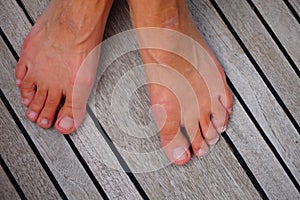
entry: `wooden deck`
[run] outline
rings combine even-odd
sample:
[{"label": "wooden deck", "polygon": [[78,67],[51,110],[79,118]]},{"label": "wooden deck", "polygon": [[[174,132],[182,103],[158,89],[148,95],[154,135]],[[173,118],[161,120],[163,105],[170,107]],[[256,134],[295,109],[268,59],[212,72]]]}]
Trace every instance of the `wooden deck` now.
[{"label": "wooden deck", "polygon": [[[43,130],[25,118],[25,107],[21,106],[19,92],[15,85],[14,71],[22,42],[34,23],[47,5],[48,0],[1,0],[0,15],[1,34],[0,47],[1,54],[0,91],[1,100],[0,133],[0,199],[172,199],[300,199],[300,138],[299,134],[300,110],[300,17],[300,0],[188,0],[191,11],[199,29],[215,53],[225,69],[229,83],[234,95],[234,111],[231,117],[228,129],[216,146],[212,148],[210,154],[201,159],[193,158],[187,165],[179,167],[172,165],[166,165],[166,159],[163,153],[159,152],[152,154],[159,146],[159,139],[157,134],[150,137],[139,137],[134,133],[128,134],[135,126],[120,127],[109,111],[112,94],[112,90],[125,72],[141,63],[138,52],[130,52],[114,61],[95,86],[96,102],[91,100],[88,107],[88,113],[84,123],[75,134],[65,136],[58,133],[53,129]],[[105,39],[131,28],[126,0],[116,0],[105,32]],[[148,124],[152,117],[148,115],[148,99],[145,87],[142,87],[131,96],[130,113],[135,124]]]}]

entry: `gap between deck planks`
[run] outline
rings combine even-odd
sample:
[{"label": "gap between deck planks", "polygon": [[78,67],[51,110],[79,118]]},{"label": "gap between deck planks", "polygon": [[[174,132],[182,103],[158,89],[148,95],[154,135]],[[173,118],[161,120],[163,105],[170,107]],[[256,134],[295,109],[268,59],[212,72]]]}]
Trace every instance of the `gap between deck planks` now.
[{"label": "gap between deck planks", "polygon": [[297,13],[299,17],[300,13],[300,1],[298,0],[287,0],[293,7]]},{"label": "gap between deck planks", "polygon": [[[59,164],[55,165],[47,163],[51,171],[53,171],[60,184],[69,198],[84,198],[84,195],[89,195],[87,198],[95,198],[99,199],[101,198],[96,190],[94,192],[94,185],[87,185],[90,191],[88,194],[81,190],[74,188],[78,187],[85,188],[82,181],[89,183],[90,182],[89,178],[84,177],[88,175],[82,175],[83,172],[73,170],[82,166],[78,163],[78,167],[74,164],[76,164],[77,157],[72,157],[74,154],[66,142],[63,136],[57,133],[53,130],[49,130],[46,132],[34,125],[35,131],[28,129],[28,123],[30,124],[26,118],[25,121],[25,125],[27,130],[33,134],[40,132],[44,137],[39,139],[38,143],[41,143],[42,148],[50,152],[47,154],[53,155],[52,161]],[[113,170],[109,168],[97,160],[86,159],[86,163],[93,162],[92,168],[93,166],[94,173],[110,198],[122,198],[124,199],[129,198],[140,199],[139,194],[125,173],[121,171]],[[7,69],[8,65],[10,68],[2,74],[5,77],[9,77],[9,82],[8,80],[1,84],[1,89],[5,83],[7,89],[14,85],[14,78],[13,68],[16,63],[13,57],[6,53],[7,54],[2,53],[1,55],[8,55],[4,57],[11,63],[2,63]],[[90,137],[94,136],[94,138],[89,138],[89,140],[93,140],[98,137],[97,135],[98,131],[93,125],[90,118],[87,118],[84,124],[77,132],[80,136],[86,135],[91,135]],[[106,155],[110,159],[114,159],[114,157],[111,153],[109,147],[105,146],[104,142],[97,143],[88,142],[90,150],[94,150],[92,144],[97,145],[98,149],[94,155],[101,158],[98,154],[102,155],[102,154]],[[15,110],[24,116],[24,109],[17,108],[13,105],[19,105],[19,98],[18,91],[14,89],[14,94],[6,94]],[[57,135],[56,139],[51,139],[52,135]],[[55,147],[58,151],[51,153]],[[67,162],[70,158],[73,162]],[[63,152],[70,153],[68,154],[63,154]],[[15,103],[13,99],[18,100]],[[57,154],[56,157],[52,154]],[[57,155],[62,154],[62,157]],[[72,182],[67,183],[68,180]],[[4,51],[4,48],[0,49]],[[80,140],[80,137],[76,140]],[[57,141],[51,143],[51,141]],[[47,143],[48,139],[50,142]],[[0,80],[5,80],[4,78]],[[62,151],[62,153],[58,152]]]},{"label": "gap between deck planks", "polygon": [[[6,199],[15,200],[21,199],[16,190],[9,179],[6,173],[0,164],[0,200],[8,200]],[[1,105],[1,101],[0,103]]]},{"label": "gap between deck planks", "polygon": [[[228,159],[228,165],[235,170],[230,170],[230,169],[227,171],[233,171],[234,173],[239,170],[240,174],[234,175],[233,173],[233,176],[241,177],[242,180],[234,180],[228,176],[229,180],[224,182],[225,187],[217,194],[214,194],[215,190],[212,190],[212,192],[208,189],[202,192],[205,194],[204,196],[219,195],[219,199],[220,198],[224,195],[228,195],[230,196],[237,195],[241,197],[244,196],[250,196],[250,194],[254,196],[258,195],[257,194],[255,190],[251,185],[251,184],[244,173],[244,172],[237,163],[236,161],[234,162],[231,157],[231,159]],[[177,193],[170,193],[170,199],[173,196],[177,195],[178,198],[183,195],[196,195],[196,198],[199,193],[202,193],[198,190],[202,187],[197,187],[194,191],[189,189],[190,193],[189,194],[187,189],[187,194],[185,194],[185,191],[173,189]],[[152,181],[157,179],[156,177],[160,177],[159,173],[154,177],[152,179],[149,175],[147,182],[143,184],[145,188],[148,184],[150,188]],[[165,191],[164,193],[154,194],[154,190],[150,190],[148,194],[154,195],[159,195],[159,197],[163,197],[170,191]],[[183,178],[187,179],[189,177],[194,178],[196,177],[191,174],[186,174],[188,175],[183,177],[179,177],[176,181],[176,176],[174,180],[176,182]],[[212,177],[208,176],[206,181],[211,182],[213,183],[215,179],[210,179],[214,177],[212,172],[211,176]],[[195,175],[197,175],[199,170],[194,166],[192,171],[194,171]],[[221,179],[222,179],[223,174],[219,174],[219,175],[214,178]],[[245,183],[244,187],[244,191],[238,188]],[[232,190],[233,194],[228,194],[224,191],[229,191]],[[201,182],[203,183],[197,185],[199,185],[204,184],[202,188],[204,188],[206,186],[205,182]],[[176,167],[173,166],[173,173],[176,172]],[[171,183],[166,183],[164,187],[168,185],[172,187],[173,188],[170,184]],[[218,169],[213,168],[211,170],[215,171]],[[154,184],[156,188],[159,184]],[[94,157],[95,156],[95,152],[92,152]],[[197,180],[201,180],[200,176]],[[243,194],[248,192],[248,195]],[[232,187],[229,186],[233,183]],[[226,147],[223,144],[223,148]],[[182,187],[186,188],[186,185]],[[169,174],[169,180],[170,178],[170,174]],[[237,185],[236,181],[239,183]],[[236,189],[233,190],[233,188],[236,188]],[[236,193],[234,190],[237,190]],[[229,154],[228,150],[227,148],[227,151]],[[218,164],[215,165],[218,166]]]},{"label": "gap between deck planks", "polygon": [[[3,159],[7,165],[23,191],[27,198],[33,199],[36,198],[42,199],[49,198],[60,198],[59,194],[56,190],[53,184],[45,172],[35,155],[18,128],[2,101],[0,101],[0,106],[2,113],[0,117],[0,147],[1,145],[0,153]],[[0,45],[1,49],[5,48],[5,44],[1,41]]]},{"label": "gap between deck planks", "polygon": [[[251,53],[258,64],[272,83],[276,91],[284,97],[285,101],[288,105],[289,110],[296,116],[296,121],[300,116],[298,111],[299,109],[299,100],[300,86],[300,82],[295,73],[278,48],[273,42],[270,36],[255,16],[250,7],[246,2],[240,2],[238,5],[227,0],[221,1],[217,0],[220,7],[228,18],[229,21],[245,44],[247,48]],[[247,102],[247,98],[244,98],[251,111],[259,122],[265,133],[274,145],[279,153],[295,176],[298,182],[300,181],[300,173],[298,169],[300,165],[300,151],[296,142],[300,139],[299,133],[289,120],[276,102],[266,94],[262,95],[264,82],[261,86],[254,86],[252,90],[259,90],[258,92],[254,92],[256,100],[251,103]],[[249,80],[255,76],[251,75],[247,79],[245,76],[245,81],[258,81],[258,79]],[[256,106],[250,107],[251,104],[256,104]],[[239,69],[240,71],[244,71],[244,69]],[[237,87],[240,85],[234,85]]]},{"label": "gap between deck planks", "polygon": [[[252,0],[260,13],[264,18],[267,23],[271,28],[274,33],[278,38],[294,62],[299,74],[300,62],[300,56],[299,52],[300,40],[300,24],[289,10],[282,0],[266,0],[262,1],[258,0]],[[300,74],[297,75],[300,76]]]},{"label": "gap between deck planks", "polygon": [[[256,173],[260,179],[259,180],[264,183],[264,187],[268,189],[268,193],[272,196],[280,195],[281,192],[278,192],[278,185],[269,184],[274,177],[264,180],[262,180],[266,178],[266,173],[272,171],[273,167],[268,165],[270,162],[274,162],[274,166],[277,166],[278,173],[282,170],[280,164],[273,157],[271,160],[267,161],[272,153],[269,148],[262,140],[258,132],[254,130],[252,134],[249,130],[253,130],[253,128],[248,128],[249,124],[245,125],[245,129],[237,128],[234,132],[229,134],[230,136],[233,134],[238,146],[243,150],[243,156],[247,158],[250,162]],[[138,148],[133,146],[126,146],[125,141],[132,140],[132,138],[126,137],[126,134],[121,134],[123,138],[119,138],[119,135],[113,136],[114,133],[120,132],[121,131],[112,124],[118,124],[113,120],[111,116],[108,112],[109,108],[107,105],[109,105],[111,93],[109,92],[113,90],[114,84],[122,75],[124,73],[129,69],[124,69],[125,66],[122,65],[126,59],[124,59],[109,67],[119,68],[117,70],[113,70],[108,69],[109,72],[103,75],[103,80],[99,84],[99,97],[101,97],[98,106],[100,106],[98,115],[101,122],[106,129],[111,138],[120,146],[125,147],[131,149],[125,149],[132,152]],[[218,21],[213,18],[213,14],[206,12],[206,14],[198,12],[199,16],[201,15],[207,16],[207,19],[205,18],[201,20],[198,19],[198,22],[202,22],[203,25],[202,30],[206,30],[207,33],[210,33],[209,28],[205,22],[210,20],[213,22]],[[118,46],[119,47],[112,47],[108,49],[105,49],[101,52],[104,54],[111,54],[116,53],[116,55],[111,57],[117,57],[118,53],[117,51],[121,51],[122,47]],[[220,54],[225,52],[229,53],[232,49],[228,49],[222,45],[225,41],[215,41],[216,44],[213,46],[222,46],[223,50],[218,49]],[[116,17],[119,16],[118,20],[113,20],[117,23],[118,22],[121,24],[123,29],[125,27],[125,23],[122,19],[121,13],[118,15],[111,15]],[[289,181],[287,176],[283,173],[283,177],[287,178],[288,181],[291,185],[286,187],[292,187],[293,195],[298,195],[294,187],[293,188],[291,181]],[[256,152],[257,156],[262,154],[260,165],[257,161],[258,158],[253,159],[253,152]],[[228,64],[233,65],[243,66],[245,65],[251,68],[251,64],[249,63],[234,63],[234,65],[230,63]],[[245,148],[245,143],[258,145],[260,147],[253,146],[249,149]],[[133,61],[126,65],[133,66],[137,66],[141,63],[136,63]],[[202,6],[200,11],[210,10],[207,6]],[[130,54],[127,59],[136,60],[134,55]],[[279,108],[280,115],[286,118],[285,114]],[[137,168],[142,167],[138,165],[139,161],[136,166],[131,166],[131,168]],[[286,186],[282,186],[280,191],[284,191]],[[222,27],[220,24],[215,24],[214,27]],[[286,117],[288,124],[287,125],[293,128]],[[125,160],[136,160],[136,158],[129,158]],[[251,140],[245,136],[251,137],[256,139]],[[239,84],[243,84],[243,80],[241,78]],[[244,135],[243,140],[240,139],[241,135],[242,134]],[[220,29],[216,31],[219,32],[225,32]],[[264,95],[265,98],[269,99],[268,95]],[[148,110],[147,107],[139,110]],[[235,73],[231,73],[231,76],[234,77]],[[277,180],[281,180],[281,178],[277,176]],[[251,97],[245,95],[246,98],[252,98]],[[136,130],[129,130],[129,132],[133,132]],[[264,166],[263,168],[261,164],[265,162]],[[233,54],[231,54],[232,57],[237,57]],[[123,39],[125,44],[127,39]],[[255,77],[259,80],[259,75]],[[249,89],[249,84],[245,86]],[[133,102],[139,102],[137,99]],[[120,105],[120,114],[122,110]],[[230,43],[226,42],[229,47]],[[214,38],[212,39],[216,40],[219,38]],[[120,98],[124,96],[120,94]],[[139,143],[139,141],[131,143]],[[265,90],[269,91],[265,87],[264,91]],[[107,102],[103,102],[102,98],[103,99]],[[273,175],[276,176],[276,175],[273,171]],[[226,29],[224,26],[223,28],[225,31]],[[211,30],[213,34],[215,31]],[[251,74],[254,72],[250,70]],[[241,50],[238,51],[242,54]],[[238,69],[234,72],[237,73]],[[141,98],[140,101],[145,99]],[[141,143],[144,145],[146,142]],[[114,26],[118,26],[115,23]],[[115,33],[111,33],[112,36]],[[244,60],[248,60],[245,57]],[[252,90],[250,87],[250,93]],[[252,126],[250,121],[250,127]],[[125,16],[124,18],[129,18]],[[284,193],[287,195],[289,193]],[[243,91],[243,88],[240,90]],[[136,78],[137,76],[133,76]],[[273,102],[275,101],[271,99]],[[142,77],[143,75],[139,76]]]}]

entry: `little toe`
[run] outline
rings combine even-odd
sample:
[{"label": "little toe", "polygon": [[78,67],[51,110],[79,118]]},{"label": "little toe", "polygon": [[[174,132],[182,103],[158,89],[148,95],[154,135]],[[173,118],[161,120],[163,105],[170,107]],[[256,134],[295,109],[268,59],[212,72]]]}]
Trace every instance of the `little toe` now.
[{"label": "little toe", "polygon": [[219,140],[220,136],[219,134],[213,125],[210,120],[210,115],[206,114],[200,118],[200,125],[202,134],[207,144],[211,146],[216,144]]},{"label": "little toe", "polygon": [[226,109],[221,103],[220,101],[216,101],[213,106],[213,108],[211,116],[211,120],[214,126],[218,132],[220,134],[225,131],[227,126],[228,120],[228,113]]},{"label": "little toe", "polygon": [[52,126],[55,115],[62,97],[62,93],[56,90],[53,91],[49,90],[48,93],[48,95],[44,106],[41,112],[37,121],[38,125],[43,128],[49,128]]},{"label": "little toe", "polygon": [[27,82],[23,81],[20,85],[21,100],[22,104],[28,107],[33,99],[35,95],[36,91],[36,87],[34,83],[32,82]]},{"label": "little toe", "polygon": [[223,107],[225,107],[226,110],[229,115],[232,113],[232,108],[233,104],[232,97],[232,93],[229,88],[227,84],[226,87],[226,89],[224,90],[226,90],[223,96],[221,96],[220,101],[222,103]]},{"label": "little toe", "polygon": [[16,78],[16,84],[18,87],[22,84],[21,83],[23,80],[27,72],[27,65],[26,67],[25,63],[23,63],[21,59],[20,59],[16,66],[16,70],[15,74]]},{"label": "little toe", "polygon": [[32,101],[29,106],[28,110],[27,110],[26,114],[29,120],[32,120],[30,121],[35,122],[37,119],[40,113],[44,106],[47,96],[47,90],[45,89],[38,88],[37,92],[36,92]]}]

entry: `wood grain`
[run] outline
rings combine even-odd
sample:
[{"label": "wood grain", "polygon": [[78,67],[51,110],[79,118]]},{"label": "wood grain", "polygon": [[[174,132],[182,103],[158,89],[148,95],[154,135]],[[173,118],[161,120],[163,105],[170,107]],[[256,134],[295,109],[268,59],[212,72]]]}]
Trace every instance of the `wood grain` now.
[{"label": "wood grain", "polygon": [[[14,176],[27,198],[32,199],[46,199],[44,198],[60,199],[60,196],[56,190],[53,184],[46,173],[33,152],[20,131],[19,130],[13,120],[3,103],[0,101],[1,114],[0,117],[0,154]],[[5,48],[2,39],[0,42],[1,49]]]},{"label": "wood grain", "polygon": [[258,19],[246,1],[236,2],[232,2],[228,0],[221,1],[217,0],[217,2],[241,39],[254,58],[285,104],[298,123],[300,123],[300,109],[299,104],[300,82],[298,77],[285,58],[282,53]]},{"label": "wood grain", "polygon": [[[228,150],[229,150],[224,143],[222,140],[223,145],[219,152],[219,153],[227,151],[226,158],[228,157],[228,163],[225,158],[224,168],[220,169],[218,164],[223,156],[219,156],[215,161],[211,155],[213,164],[214,162],[214,167],[209,167],[209,160],[201,167],[199,163],[191,165],[191,167],[186,169],[181,168],[181,170],[174,166],[170,166],[166,169],[155,172],[142,174],[136,174],[136,175],[149,196],[154,199],[161,198],[177,198],[179,199],[185,197],[198,198],[202,193],[206,197],[217,197],[220,199],[224,197],[230,198],[231,197],[243,197],[258,196],[256,190],[252,187],[249,180],[233,156]],[[121,27],[119,23],[125,23],[123,20],[117,20],[111,17],[110,19],[112,28],[115,27],[120,31],[120,27],[123,28],[124,24]],[[153,140],[143,144],[151,147],[154,144],[159,147],[158,139],[156,136]],[[145,163],[135,159],[127,159],[127,162],[139,163],[139,166],[145,166],[150,162]],[[215,181],[220,179],[221,186],[220,184],[221,192],[217,192],[215,189],[217,186]],[[113,12],[124,13],[117,10],[117,6],[124,6],[124,1],[122,4],[116,5]],[[216,185],[212,188],[206,188],[206,182]],[[199,180],[199,184],[193,184],[189,183],[189,179],[193,179],[191,181]],[[217,177],[212,178],[209,176],[215,173],[217,173]],[[240,172],[232,174],[227,174],[227,171]],[[165,161],[165,155],[160,154],[161,159]],[[139,57],[135,57],[129,56],[133,59],[139,59]],[[123,135],[119,135],[122,141],[124,137]],[[112,76],[115,76],[115,72],[111,72]],[[129,140],[123,141],[131,143],[133,142]],[[172,178],[173,174],[177,174],[175,178]],[[241,188],[240,185],[243,185],[244,192]],[[201,181],[204,176],[206,181]],[[120,18],[125,17],[121,13]],[[210,171],[210,173],[206,175],[206,171]],[[126,10],[127,14],[127,20],[128,18],[128,10]],[[105,35],[109,37],[109,32]],[[102,100],[97,103],[101,104]],[[110,83],[105,85],[112,85]],[[147,99],[145,96],[143,100]],[[82,147],[80,151],[84,150]],[[112,12],[112,16],[115,16]],[[133,168],[134,171],[137,168]],[[133,150],[138,150],[141,148]],[[144,167],[140,169],[143,170]]]},{"label": "wood grain", "polygon": [[[223,140],[213,149],[212,153],[201,160],[195,159],[188,165],[180,168],[170,165],[158,170],[134,174],[149,196],[154,199],[163,198],[197,198],[201,197],[221,199],[242,198],[255,199],[259,198],[257,192],[252,185],[226,145]],[[236,117],[232,118],[236,125],[231,123],[228,132],[241,152],[249,166],[256,176],[262,187],[266,190],[269,197],[281,197],[285,194],[292,198],[297,196],[295,189],[275,158],[237,102],[235,108]],[[132,170],[145,170],[145,165],[157,167],[166,162],[164,155],[159,151],[153,159],[138,158],[136,152],[152,152],[159,149],[158,136],[141,139],[118,130],[117,124],[108,114],[111,93],[116,81],[128,70],[128,66],[133,66],[140,63],[138,54],[130,54],[122,60],[117,62],[103,75],[100,86],[97,86],[99,99],[96,114],[104,125],[110,136],[130,166]],[[199,17],[198,25],[214,50],[219,52],[218,57],[222,59],[224,65],[235,85],[240,84],[239,91],[244,91],[243,97],[250,94],[251,98],[246,98],[248,103],[252,101],[258,102],[256,110],[260,111],[260,103],[270,102],[276,104],[278,112],[278,106],[273,97],[269,98],[265,88],[258,92],[252,88],[262,88],[258,85],[263,85],[258,75],[253,71],[247,72],[236,70],[231,66],[236,66],[251,68],[251,65],[226,28],[212,11],[213,9],[207,5],[202,3],[192,12]],[[141,88],[132,98],[131,111],[134,123],[147,124],[152,118],[148,115],[147,96],[145,88]],[[114,34],[129,27],[128,20],[128,12],[124,7],[124,1],[119,1],[114,10],[115,14],[111,16],[111,29],[107,30],[106,36]],[[80,152],[87,148],[84,158],[89,160],[91,168],[96,165],[97,157],[102,154],[97,144],[103,143],[95,141],[91,150],[85,146],[94,140],[83,135]],[[254,74],[254,79],[244,83],[244,77]],[[269,121],[264,118],[260,123],[268,125]],[[279,118],[284,123],[288,122],[281,114]],[[116,167],[118,170],[118,165],[113,164],[112,168]],[[283,130],[273,126],[274,130]],[[108,160],[109,165],[115,161]],[[20,47],[16,41],[15,47]],[[202,12],[196,12],[198,8]],[[84,133],[88,134],[88,128]],[[226,52],[231,52],[227,56]]]},{"label": "wood grain", "polygon": [[267,0],[261,1],[257,0],[253,0],[257,8],[276,35],[299,69],[300,69],[300,47],[299,49],[300,43],[300,26],[296,19],[288,9],[282,0]]},{"label": "wood grain", "polygon": [[[79,130],[71,136],[71,140],[75,143],[75,146],[79,149],[93,173],[108,197],[114,199],[116,198],[121,199],[139,199],[140,195],[129,178],[119,164],[109,147],[104,140],[103,137],[99,137],[100,133],[92,121],[90,117],[87,117]],[[20,38],[24,38],[30,29],[31,25],[19,9],[15,9],[12,13],[12,15],[19,16],[19,14],[24,21],[14,21],[19,18],[17,17],[10,16],[9,22],[9,27],[5,27],[5,32],[9,38],[13,46],[18,52],[22,44]],[[68,160],[78,160],[74,157],[74,154],[62,136],[52,129],[46,131],[57,136],[56,138],[62,141],[58,142],[59,148],[66,148],[72,156],[68,159],[66,159],[66,163],[61,163],[63,158],[63,157],[52,158],[53,162],[60,162],[59,166],[51,166],[59,168],[52,169],[62,174],[58,171],[65,171],[65,168],[68,168]],[[14,85],[12,77],[14,77],[14,70],[15,62],[14,61],[6,67],[9,67],[10,80],[4,81],[3,83]],[[70,171],[69,173],[75,173],[73,174],[68,174],[67,179],[60,175],[61,181],[62,183],[67,184],[69,178],[68,176],[77,176],[80,180],[80,173],[76,174],[76,171]],[[20,107],[17,99],[19,99],[18,91],[16,90],[15,95],[17,96],[14,101],[17,107]],[[76,168],[82,169],[80,163],[72,161],[72,165]],[[93,198],[95,186],[89,186],[91,190],[90,198]],[[44,131],[32,123],[31,127],[38,131],[39,129],[42,133]],[[74,193],[75,196],[79,197],[83,195],[83,191],[77,190],[78,194]],[[92,184],[90,180],[86,180],[86,174],[81,178],[89,184]],[[38,5],[46,6],[47,2],[40,1]],[[67,189],[72,190],[74,189],[71,183],[71,186],[64,185]],[[33,10],[36,12],[41,12],[41,9],[38,8]],[[25,1],[28,3],[32,3],[37,1]],[[107,162],[108,162],[114,166],[107,166]],[[15,36],[14,30],[20,35]],[[46,141],[48,136],[43,136]],[[12,11],[10,10],[6,10],[7,13]],[[17,30],[11,28],[15,26]],[[23,116],[22,110],[19,111]],[[47,147],[44,147],[47,151]],[[77,163],[78,166],[74,165]],[[50,138],[49,138],[51,140],[55,140]],[[25,117],[23,117],[26,121]]]},{"label": "wood grain", "polygon": [[[117,84],[124,76],[130,75],[127,85],[138,85],[139,82],[145,82],[143,73],[138,74],[130,74],[133,67],[141,64],[138,54],[130,53],[126,56],[122,56],[119,60],[115,60],[113,64],[104,72],[98,85],[96,84],[98,94],[96,98],[98,101],[97,108],[95,112],[101,122],[121,153],[126,159],[133,171],[137,171],[153,167],[161,166],[165,161],[161,152],[151,157],[150,156],[145,158],[139,157],[138,153],[152,152],[160,148],[157,135],[141,139],[139,135],[140,131],[133,128],[135,123],[139,125],[148,125],[151,121],[151,116],[147,115],[149,108],[145,88],[141,88],[137,91],[133,93],[132,88],[124,86],[124,82]],[[197,24],[207,39],[209,39],[215,51],[218,50],[218,54],[227,67],[227,71],[233,79],[235,84],[239,85],[238,89],[242,92],[248,103],[262,115],[259,103],[264,101],[265,106],[271,102],[276,105],[276,101],[262,82],[258,74],[253,70],[244,72],[239,68],[252,69],[251,64],[231,35],[224,25],[213,11],[214,10],[208,2],[198,1],[192,12],[197,17]],[[271,197],[290,195],[291,198],[297,196],[297,191],[268,147],[259,133],[239,105],[235,107],[243,117],[240,121],[240,115],[230,120],[239,122],[227,133],[234,138],[237,146],[246,160],[247,164],[257,177],[263,188],[267,190],[267,194]],[[153,190],[159,190],[154,186],[161,185],[166,187],[164,193],[168,193],[172,195],[180,195],[170,193],[171,191],[183,190],[192,199],[194,192],[187,188],[183,189],[179,180],[183,178],[177,171],[173,171],[171,166],[157,171],[147,173],[147,179],[144,173],[136,175],[139,181],[142,185],[146,185],[151,173],[156,177],[163,177],[151,188],[146,188],[149,194]],[[123,19],[129,19],[125,11],[119,6],[118,15],[112,10],[111,20],[113,25],[108,24],[107,31],[112,35],[116,34],[119,29],[125,30],[130,28],[130,24]],[[128,47],[129,38],[121,38],[117,46],[108,47],[102,51],[102,58],[101,62],[106,63],[105,59],[112,57],[119,58],[121,49]],[[129,109],[124,102],[120,102],[119,106],[114,104],[117,113],[128,113],[117,120],[111,111],[112,93],[116,90],[121,91],[116,99],[122,99],[122,101],[132,94]],[[194,165],[199,166],[198,160],[194,160],[187,167],[190,174],[184,174],[191,180],[200,179],[204,175],[192,173],[196,170],[202,172],[201,169],[194,169]],[[290,130],[295,133],[295,130],[277,103],[276,113],[280,112],[280,121],[284,120]],[[226,157],[226,149],[221,152],[215,149],[220,148],[219,144],[210,155],[215,159],[221,159],[220,163],[226,163],[225,159],[218,158],[224,153]],[[204,178],[207,182],[220,174],[214,174],[205,172],[210,176]],[[210,160],[208,166],[216,172],[221,166],[214,166]],[[201,193],[201,195],[209,198],[211,194],[216,195],[215,191],[208,191],[205,194]],[[260,122],[266,126],[270,123],[263,118]],[[281,183],[278,184],[270,184],[275,179]],[[124,119],[128,125],[122,127]],[[153,198],[160,198],[160,194],[156,194]],[[253,80],[248,81],[246,77],[253,77]],[[233,174],[232,169],[227,169],[227,172]],[[173,180],[173,184],[169,185],[168,180]],[[267,109],[275,110],[273,107],[267,106]],[[252,144],[257,144],[252,148],[247,147]],[[131,117],[132,121],[127,122],[127,119]],[[256,92],[253,88],[260,88]],[[281,129],[278,125],[276,131]],[[275,166],[276,172],[272,172]],[[290,161],[297,162],[297,159]],[[290,189],[288,193],[286,187]],[[216,179],[221,180],[225,177]],[[255,151],[255,157],[252,155]],[[223,186],[218,190],[222,190]],[[266,172],[270,174],[267,176]],[[240,134],[242,134],[242,140]]]},{"label": "wood grain", "polygon": [[[289,110],[294,116],[297,121],[300,114],[298,113],[299,105],[300,82],[295,73],[291,68],[269,35],[260,23],[246,2],[234,3],[225,0],[223,1],[217,1],[219,5],[240,37],[243,41],[265,74],[285,103]],[[300,151],[297,142],[300,138],[299,134],[287,117],[259,76],[252,65],[247,66],[243,63],[231,63],[236,66],[230,77],[232,81],[239,78],[239,82],[233,83],[260,125],[261,127],[298,181],[300,181],[300,173],[298,169],[300,165]],[[228,49],[226,54],[230,53]],[[223,59],[221,55],[219,59]],[[216,54],[222,55],[217,52]]]},{"label": "wood grain", "polygon": [[297,13],[299,16],[300,14],[300,1],[298,0],[288,0],[289,2],[293,7]]},{"label": "wood grain", "polygon": [[[1,166],[0,167],[0,200],[8,200],[6,199],[15,200],[19,200],[20,198],[14,187],[11,183],[5,172]],[[0,102],[1,106],[2,104],[2,102]]]},{"label": "wood grain", "polygon": [[[6,55],[1,61],[1,88],[14,109],[27,131],[36,146],[57,180],[60,184],[67,196],[71,198],[97,198],[101,199],[100,195],[74,153],[65,139],[63,135],[59,134],[52,129],[46,130],[41,129],[34,124],[29,122],[25,115],[25,108],[21,105],[19,100],[20,98],[19,91],[15,88],[14,69],[16,62],[13,57],[9,54],[7,49],[2,49]],[[26,33],[29,31],[31,26],[22,12],[19,8],[15,1],[6,1],[4,5],[1,3],[1,9],[6,15],[1,20],[1,27],[11,42],[16,51],[19,53],[22,42],[19,38],[25,38]]]}]

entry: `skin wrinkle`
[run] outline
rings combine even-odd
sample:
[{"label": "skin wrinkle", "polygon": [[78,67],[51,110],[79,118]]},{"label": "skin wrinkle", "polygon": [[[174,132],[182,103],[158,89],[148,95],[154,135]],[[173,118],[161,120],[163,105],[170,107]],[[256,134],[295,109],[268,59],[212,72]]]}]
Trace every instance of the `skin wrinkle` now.
[{"label": "skin wrinkle", "polygon": [[[189,161],[191,154],[189,148],[190,144],[194,153],[199,156],[208,150],[208,144],[213,145],[218,141],[219,137],[216,129],[224,128],[222,122],[227,122],[228,116],[225,109],[230,110],[232,105],[231,95],[221,66],[201,36],[192,19],[184,0],[129,0],[129,5],[132,22],[138,40],[145,69],[151,105],[161,105],[164,111],[156,110],[154,116],[157,120],[166,120],[162,123],[158,121],[158,125],[162,125],[160,133],[161,145],[170,161],[178,165],[184,164]],[[56,129],[63,134],[73,133],[84,120],[86,104],[96,75],[99,58],[99,51],[94,51],[96,46],[101,42],[112,0],[95,1],[91,0],[52,0],[46,10],[36,23],[27,37],[24,43],[21,56],[16,68],[16,77],[23,101],[28,104],[27,117],[43,128],[50,128],[53,123]],[[180,126],[185,126],[190,142],[180,130]],[[66,98],[63,106],[59,107],[60,102],[62,96]],[[59,111],[56,122],[54,117],[58,107]],[[213,112],[216,117],[212,122],[210,117]],[[225,104],[221,104],[220,99],[224,99]],[[41,122],[48,122],[44,126]],[[148,63],[152,66],[147,68]]]}]

